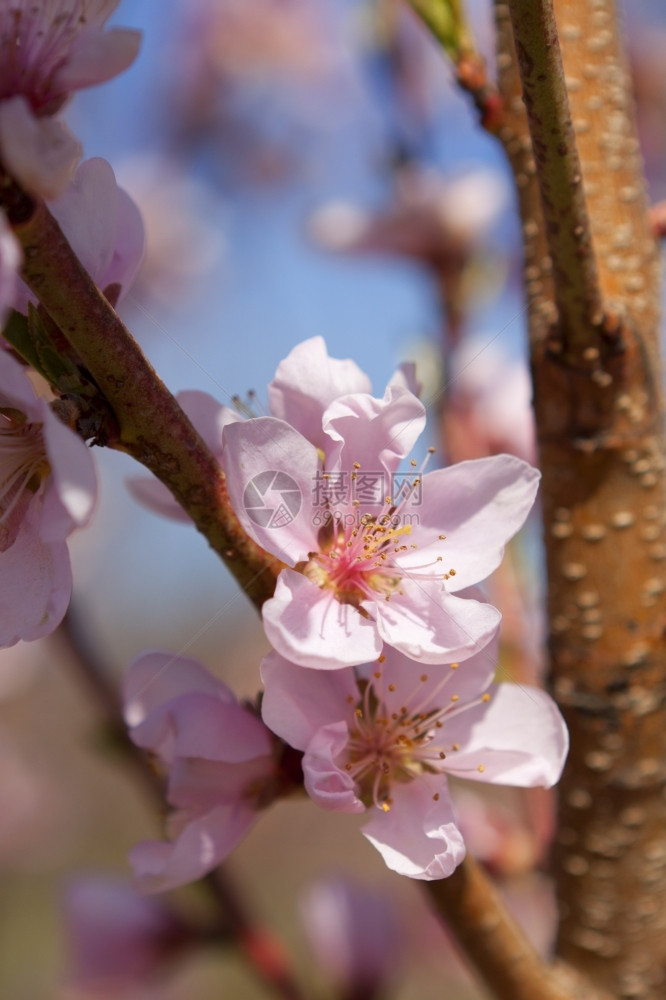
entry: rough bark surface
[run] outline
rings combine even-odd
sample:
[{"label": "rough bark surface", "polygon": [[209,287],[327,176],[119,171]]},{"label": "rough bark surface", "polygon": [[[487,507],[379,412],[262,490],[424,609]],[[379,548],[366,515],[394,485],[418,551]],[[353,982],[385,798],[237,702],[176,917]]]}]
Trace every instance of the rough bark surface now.
[{"label": "rough bark surface", "polygon": [[[568,331],[558,326],[553,275],[561,281],[559,267],[551,267],[536,170],[523,106],[508,14],[522,3],[498,4],[500,88],[508,104],[502,138],[516,176],[525,240],[525,268],[536,413],[543,474],[542,496],[549,585],[548,601],[552,684],[571,731],[572,750],[561,786],[560,822],[555,864],[561,909],[558,954],[619,997],[656,999],[664,996],[666,943],[666,691],[665,637],[664,436],[658,346],[660,279],[657,248],[650,228],[628,75],[621,48],[615,6],[611,0],[555,0],[555,10],[574,131],[577,142],[605,322],[590,326],[588,340],[569,349]],[[541,71],[519,47],[522,75]]]}]

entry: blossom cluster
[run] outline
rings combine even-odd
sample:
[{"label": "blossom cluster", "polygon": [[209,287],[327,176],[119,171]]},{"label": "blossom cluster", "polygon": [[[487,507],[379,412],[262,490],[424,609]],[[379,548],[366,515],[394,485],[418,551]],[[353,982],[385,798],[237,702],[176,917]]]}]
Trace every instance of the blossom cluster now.
[{"label": "blossom cluster", "polygon": [[[130,667],[126,689],[127,719],[134,742],[154,753],[168,774],[171,841],[138,844],[131,857],[139,885],[148,892],[169,888],[200,876],[225,857],[268,803],[294,789],[294,751],[299,759],[305,791],[322,809],[368,814],[363,833],[393,871],[425,881],[450,875],[466,853],[447,776],[518,786],[552,786],[559,778],[569,744],[563,719],[550,697],[538,689],[493,682],[498,663],[499,611],[486,602],[478,585],[499,565],[505,544],[521,528],[534,502],[540,475],[527,462],[505,454],[426,472],[431,448],[421,461],[410,457],[426,422],[412,365],[395,372],[381,398],[373,396],[369,380],[351,360],[330,359],[321,337],[298,344],[280,365],[268,390],[269,416],[240,415],[203,393],[183,393],[180,401],[225,470],[233,508],[249,537],[286,564],[262,613],[264,630],[274,650],[261,663],[262,707],[237,704],[230,691],[198,664],[162,653],[145,654]],[[160,483],[136,477],[129,485],[136,498],[165,516],[186,518]],[[400,488],[395,495],[378,495],[366,487],[369,477]],[[364,490],[353,488],[365,476]]]},{"label": "blossom cluster", "polygon": [[[540,690],[495,683],[501,613],[485,600],[479,585],[499,566],[505,546],[526,520],[538,490],[538,471],[520,458],[503,454],[428,471],[433,449],[411,458],[427,419],[412,365],[396,371],[380,398],[354,361],[330,359],[321,337],[299,344],[279,366],[268,391],[268,416],[240,415],[201,391],[182,393],[178,399],[225,473],[231,505],[248,538],[284,564],[261,618],[272,650],[260,666],[264,689],[258,703],[240,703],[229,689],[196,662],[154,651],[135,660],[125,682],[126,719],[133,742],[155,755],[168,777],[169,841],[137,844],[131,856],[139,888],[152,893],[200,878],[232,850],[268,804],[300,786],[323,809],[368,814],[363,833],[392,870],[426,881],[450,875],[466,850],[447,776],[521,786],[550,786],[558,780],[567,750],[566,728],[552,700]],[[44,198],[94,282],[114,304],[130,285],[143,255],[144,231],[137,208],[117,185],[111,166],[99,158],[78,164],[82,149],[58,116],[72,91],[110,78],[131,64],[139,47],[137,32],[105,26],[118,0],[62,0],[52,3],[0,0],[0,167],[31,196]],[[58,406],[58,384],[46,388],[8,349],[17,345],[8,324],[0,356],[0,646],[45,636],[61,622],[73,587],[66,538],[92,516],[97,486],[90,450]],[[4,218],[0,215],[0,321],[28,313],[39,302],[18,277],[22,253]],[[129,484],[135,496],[165,516],[186,517],[162,484],[137,478]]]}]

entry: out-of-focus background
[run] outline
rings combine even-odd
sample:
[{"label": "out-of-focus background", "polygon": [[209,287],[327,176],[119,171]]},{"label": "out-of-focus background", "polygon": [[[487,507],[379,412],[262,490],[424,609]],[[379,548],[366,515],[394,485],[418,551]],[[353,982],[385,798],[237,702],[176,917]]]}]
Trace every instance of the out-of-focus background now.
[{"label": "out-of-focus background", "polygon": [[[479,128],[469,99],[455,88],[450,68],[405,5],[389,0],[122,0],[113,20],[145,32],[137,64],[110,83],[78,94],[69,107],[68,120],[89,156],[105,156],[144,214],[148,254],[135,286],[121,306],[124,319],[171,390],[200,388],[229,405],[236,394],[260,414],[277,363],[301,340],[322,334],[333,357],[351,357],[370,375],[378,395],[401,360],[415,360],[431,416],[430,438],[442,462],[506,449],[530,457],[529,388],[523,358],[524,313],[520,293],[520,253],[511,179],[499,145]],[[72,899],[86,897],[99,912],[110,898],[84,878],[130,879],[126,852],[139,839],[161,835],[162,820],[127,767],[100,738],[99,714],[58,635],[0,653],[0,995],[5,1000],[81,1000],[95,996],[168,999],[269,996],[238,958],[211,948],[150,964],[125,982],[92,989],[72,956]],[[118,683],[132,657],[150,647],[199,658],[242,696],[257,693],[259,661],[268,648],[257,615],[201,537],[190,527],[161,520],[131,499],[122,482],[137,471],[126,457],[96,449],[102,495],[94,522],[72,540],[78,638]],[[325,999],[332,982],[307,935],[316,935],[313,896],[321,879],[342,876],[377,894],[394,917],[394,944],[387,944],[388,997],[461,1000],[482,995],[465,976],[447,939],[428,913],[418,885],[389,874],[350,816],[325,814],[301,800],[278,804],[263,817],[227,864],[232,877],[261,915],[282,933],[302,975]],[[548,803],[507,799],[466,801],[460,788],[461,807],[497,831],[496,841],[477,845],[499,875],[517,913],[535,928],[541,947],[548,945],[550,905],[546,880],[526,874],[547,821]],[[624,3],[644,154],[653,199],[666,197],[666,20],[660,0]],[[511,554],[509,569],[493,586],[507,626],[505,667],[516,679],[535,680],[539,671],[538,607],[529,604],[532,540]],[[490,2],[468,0],[476,42],[493,67]],[[206,905],[194,888],[178,894],[178,905],[195,913]]]}]

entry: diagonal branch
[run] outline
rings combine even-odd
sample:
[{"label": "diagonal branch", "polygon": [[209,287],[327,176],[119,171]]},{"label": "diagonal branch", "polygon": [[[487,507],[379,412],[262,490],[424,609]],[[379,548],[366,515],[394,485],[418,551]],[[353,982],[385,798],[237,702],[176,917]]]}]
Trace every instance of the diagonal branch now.
[{"label": "diagonal branch", "polygon": [[580,978],[565,965],[549,966],[539,957],[505,908],[498,892],[477,862],[468,856],[450,877],[425,884],[437,909],[446,919],[476,970],[497,1000],[610,1000],[608,995],[594,989],[589,982]]},{"label": "diagonal branch", "polygon": [[231,506],[222,469],[168,389],[164,385],[121,320],[86,272],[44,202],[30,200],[6,175],[0,174],[0,202],[24,251],[23,278],[95,380],[113,410],[119,424],[119,436],[111,445],[130,454],[166,485],[257,606],[272,595],[281,563],[263,551],[244,533]]}]

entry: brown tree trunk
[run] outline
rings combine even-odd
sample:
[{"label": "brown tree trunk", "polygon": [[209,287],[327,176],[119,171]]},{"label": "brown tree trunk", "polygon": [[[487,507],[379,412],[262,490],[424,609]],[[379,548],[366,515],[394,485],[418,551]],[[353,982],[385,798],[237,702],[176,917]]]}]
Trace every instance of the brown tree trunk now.
[{"label": "brown tree trunk", "polygon": [[[660,280],[657,248],[650,229],[628,77],[613,0],[555,0],[557,34],[538,30],[544,0],[514,0],[497,4],[500,88],[507,103],[506,123],[501,135],[516,176],[525,240],[525,267],[535,405],[543,477],[542,496],[547,564],[552,686],[570,727],[572,749],[560,790],[560,820],[555,867],[561,911],[558,954],[619,997],[656,999],[664,997],[666,942],[666,689],[665,636],[664,439],[658,343]],[[539,89],[544,72],[538,51],[540,40],[550,53],[559,38],[589,220],[603,315],[587,316],[587,335],[580,339],[561,307],[566,290],[557,246],[565,227],[577,224],[566,210],[555,218],[544,180],[559,150],[548,148],[548,136],[560,125],[545,112]],[[520,99],[520,67],[530,121]],[[515,25],[519,61],[512,43],[510,15]]]}]

